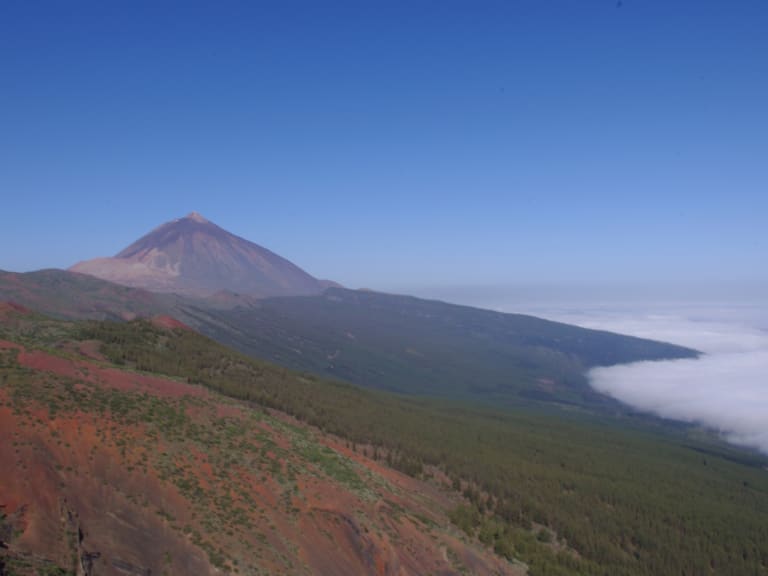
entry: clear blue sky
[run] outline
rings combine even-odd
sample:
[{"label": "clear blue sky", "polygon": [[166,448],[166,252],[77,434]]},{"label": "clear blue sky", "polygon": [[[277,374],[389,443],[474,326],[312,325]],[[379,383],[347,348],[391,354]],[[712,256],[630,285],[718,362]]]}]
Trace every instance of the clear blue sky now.
[{"label": "clear blue sky", "polygon": [[5,0],[0,4],[0,269],[23,271],[46,267],[66,267],[79,260],[113,254],[156,225],[195,210],[227,229],[284,255],[312,273],[354,286],[379,287],[447,284],[717,282],[768,284],[768,3],[763,0],[590,0],[424,1],[104,2]]}]

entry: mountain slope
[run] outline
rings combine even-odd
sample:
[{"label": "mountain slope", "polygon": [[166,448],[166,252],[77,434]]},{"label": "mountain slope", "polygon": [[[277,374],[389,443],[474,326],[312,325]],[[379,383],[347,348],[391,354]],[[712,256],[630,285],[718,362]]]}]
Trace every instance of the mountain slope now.
[{"label": "mountain slope", "polygon": [[49,269],[25,273],[0,271],[0,301],[14,302],[51,316],[68,319],[119,319],[128,320],[139,316],[148,317],[159,314],[177,315],[181,298],[167,294],[158,294],[105,281],[88,275],[55,269]]},{"label": "mountain slope", "polygon": [[573,326],[524,315],[502,313],[405,296],[332,288],[318,296],[266,299],[229,310],[208,311],[217,321],[211,325],[205,317],[190,320],[204,333],[253,356],[294,368],[334,377],[365,386],[403,393],[508,403],[532,400],[587,405],[615,404],[590,388],[583,374],[590,367],[648,360],[693,357],[698,353],[684,347]]},{"label": "mountain slope", "polygon": [[[470,542],[448,523],[447,513],[458,500],[450,491],[405,476],[286,416],[227,398],[203,387],[155,375],[122,370],[106,361],[94,340],[77,340],[81,328],[29,315],[16,307],[0,309],[0,506],[0,574],[19,576],[38,574],[121,576],[128,574],[269,574],[400,575],[476,573],[515,576],[525,571]],[[141,334],[172,341],[187,332],[135,323]]]},{"label": "mountain slope", "polygon": [[[91,323],[70,328],[71,347],[61,345],[56,325],[36,320],[33,325],[17,329],[10,336],[22,345],[55,347],[59,358],[69,350],[107,358],[131,368],[125,375],[139,387],[139,403],[149,391],[141,384],[152,382],[161,391],[190,382],[248,401],[248,406],[271,407],[347,440],[342,442],[310,430],[310,435],[343,456],[384,472],[384,462],[430,481],[428,485],[408,485],[406,491],[461,490],[463,494],[449,515],[455,524],[505,557],[524,560],[531,576],[601,574],[634,575],[726,573],[731,574],[762,574],[768,557],[768,481],[765,458],[728,447],[697,430],[627,417],[601,417],[578,411],[540,407],[499,411],[392,395],[296,373],[242,356],[189,330],[167,330],[147,321]],[[177,418],[160,418],[168,429],[181,431],[195,441],[216,432],[213,441],[201,444],[214,454],[234,442],[235,453],[226,458],[227,470],[215,476],[226,480],[235,454],[249,454],[237,426],[215,425],[213,430],[177,424]],[[358,508],[369,521],[407,528],[411,506],[401,511],[402,501],[386,497],[384,509]],[[322,449],[308,452],[310,471],[315,464],[342,483],[355,482],[342,464]],[[290,442],[292,456],[302,456],[300,422],[279,419],[272,427],[300,435]],[[460,556],[468,574],[494,573],[488,566]],[[270,462],[261,473],[261,486],[271,474],[291,475]],[[397,543],[413,551],[413,536],[401,532]],[[417,511],[420,532],[436,527]],[[347,532],[331,531],[333,541],[346,546]],[[186,412],[194,423],[200,405],[196,399]],[[114,381],[98,370],[91,376],[103,385]],[[189,466],[176,467],[182,485],[186,485]],[[302,524],[305,534],[322,533],[326,528]],[[232,542],[222,542],[223,552],[240,554]],[[358,573],[365,574],[387,573],[366,565]],[[47,404],[47,392],[43,389],[31,396]],[[123,401],[109,402],[111,409],[126,410]],[[351,530],[360,535],[378,534],[374,524],[369,532]],[[185,444],[183,454],[194,453],[195,444]],[[370,546],[355,547],[370,558]],[[352,525],[338,517],[337,528]],[[324,492],[324,502],[340,500]],[[172,376],[174,380],[157,379],[157,373]],[[304,513],[306,509],[294,499],[292,505]],[[462,570],[445,569],[436,573],[453,574]],[[457,558],[449,545],[447,559]],[[17,359],[29,367],[28,355]],[[90,378],[94,366],[80,374]],[[337,572],[321,569],[314,565],[319,574]],[[150,412],[138,420],[154,419]],[[217,518],[215,509],[204,516]],[[433,536],[451,533],[445,528]],[[45,421],[44,411],[34,413]],[[333,548],[332,557],[342,554]]]},{"label": "mountain slope", "polygon": [[310,294],[321,292],[328,284],[313,277],[292,263],[265,248],[232,234],[193,212],[187,216],[161,225],[111,258],[99,258],[78,263],[70,268],[71,271],[87,274],[120,284],[161,292],[173,292],[186,295],[205,296],[225,291],[262,296]]},{"label": "mountain slope", "polygon": [[507,314],[404,296],[331,288],[321,295],[260,299],[245,297],[195,299],[169,294],[158,294],[117,285],[85,275],[64,271],[50,270],[23,274],[0,273],[0,297],[60,318],[123,319],[169,315],[212,338],[256,358],[369,387],[410,394],[507,404],[538,402],[617,408],[618,403],[591,390],[583,374],[589,367],[645,360],[691,357],[698,353],[682,347],[572,326],[523,315]]}]

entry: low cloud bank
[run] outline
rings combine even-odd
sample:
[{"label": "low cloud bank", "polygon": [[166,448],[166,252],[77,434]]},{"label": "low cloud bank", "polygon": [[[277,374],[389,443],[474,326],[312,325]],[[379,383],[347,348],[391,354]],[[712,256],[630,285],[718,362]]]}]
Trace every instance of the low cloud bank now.
[{"label": "low cloud bank", "polygon": [[705,353],[700,359],[637,363],[590,370],[590,382],[595,389],[635,407],[667,418],[699,423],[720,431],[731,442],[756,448],[768,454],[768,327],[768,307],[704,307],[681,310],[666,310],[650,315],[624,310],[561,311],[547,316],[561,321],[676,343],[698,349]]},{"label": "low cloud bank", "polygon": [[448,287],[441,291],[423,289],[420,295],[507,312],[524,313],[572,324],[669,342],[694,348],[704,353],[700,359],[641,363],[594,369],[589,373],[590,382],[595,389],[637,408],[663,417],[701,424],[719,431],[729,441],[758,449],[768,455],[768,304],[766,287],[738,291],[732,288],[709,291],[687,287],[676,292],[663,287],[656,290],[638,289],[633,291],[570,287],[522,286]]}]

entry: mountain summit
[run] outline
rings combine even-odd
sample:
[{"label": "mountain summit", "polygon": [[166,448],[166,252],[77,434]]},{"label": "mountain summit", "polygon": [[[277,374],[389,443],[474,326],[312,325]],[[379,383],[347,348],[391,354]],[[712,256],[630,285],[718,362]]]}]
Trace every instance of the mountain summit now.
[{"label": "mountain summit", "polygon": [[313,277],[289,261],[263,247],[228,232],[195,211],[186,216],[161,225],[111,258],[99,258],[78,263],[69,269],[120,284],[161,292],[172,292],[195,296],[207,296],[223,291],[262,296],[316,294],[321,292],[330,284]]}]

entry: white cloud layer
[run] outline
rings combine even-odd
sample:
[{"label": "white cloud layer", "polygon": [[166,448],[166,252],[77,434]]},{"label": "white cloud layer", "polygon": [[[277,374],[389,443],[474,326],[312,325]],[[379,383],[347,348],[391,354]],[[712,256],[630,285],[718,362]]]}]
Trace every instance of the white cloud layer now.
[{"label": "white cloud layer", "polygon": [[590,370],[589,377],[594,388],[637,408],[663,417],[702,424],[720,431],[729,441],[757,448],[768,454],[768,330],[768,306],[723,307],[710,305],[685,308],[665,309],[655,314],[643,314],[626,309],[596,310],[575,312],[564,310],[544,315],[561,321],[671,342],[695,348],[705,353],[700,359],[637,363]]},{"label": "white cloud layer", "polygon": [[524,313],[572,324],[669,342],[694,348],[704,353],[700,359],[639,363],[591,370],[589,375],[592,387],[637,408],[667,418],[701,424],[719,431],[730,441],[756,448],[768,454],[768,301],[766,287],[760,286],[746,289],[688,286],[673,291],[666,287],[646,287],[631,289],[590,287],[504,286],[462,286],[418,291],[413,289],[406,292],[507,312]]}]

